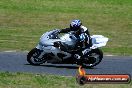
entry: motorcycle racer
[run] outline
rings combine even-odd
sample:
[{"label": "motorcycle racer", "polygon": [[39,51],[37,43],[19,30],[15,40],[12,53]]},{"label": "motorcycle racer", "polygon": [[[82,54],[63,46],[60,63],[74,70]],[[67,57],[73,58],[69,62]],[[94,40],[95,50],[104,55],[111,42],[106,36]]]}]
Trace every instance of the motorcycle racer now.
[{"label": "motorcycle racer", "polygon": [[78,41],[77,42],[76,48],[79,47],[80,47],[80,50],[78,54],[75,54],[75,56],[77,59],[81,59],[79,58],[83,56],[82,52],[81,52],[84,46],[88,47],[92,46],[92,44],[89,31],[86,27],[82,25],[82,22],[78,19],[74,19],[76,20],[71,21],[70,26],[69,28],[61,29],[59,33],[69,33],[67,32],[73,31],[75,35],[76,36]]}]

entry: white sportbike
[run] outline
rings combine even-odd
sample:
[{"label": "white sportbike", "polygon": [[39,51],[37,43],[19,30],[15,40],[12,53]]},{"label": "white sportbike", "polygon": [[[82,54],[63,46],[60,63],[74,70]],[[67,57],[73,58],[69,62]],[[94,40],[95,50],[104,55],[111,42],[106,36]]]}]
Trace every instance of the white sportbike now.
[{"label": "white sportbike", "polygon": [[79,59],[78,60],[75,56],[78,52],[80,49],[80,48],[76,46],[77,40],[77,39],[73,33],[71,32],[62,35],[58,33],[58,30],[54,30],[47,32],[42,35],[40,39],[40,41],[37,46],[30,51],[27,56],[27,61],[32,65],[39,65],[44,63],[61,64],[77,64],[89,67],[93,67],[100,63],[103,57],[103,53],[100,47],[106,46],[107,41],[108,43],[108,38],[101,35],[93,35],[91,36],[92,42],[92,46],[87,48],[85,47],[83,47],[82,51],[83,55],[84,56]]}]

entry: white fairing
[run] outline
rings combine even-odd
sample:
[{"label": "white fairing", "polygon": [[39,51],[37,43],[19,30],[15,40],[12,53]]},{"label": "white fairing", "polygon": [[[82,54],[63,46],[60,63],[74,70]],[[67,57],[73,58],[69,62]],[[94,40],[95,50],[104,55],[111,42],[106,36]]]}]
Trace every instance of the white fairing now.
[{"label": "white fairing", "polygon": [[75,36],[68,34],[63,35],[61,38],[60,36],[61,42],[63,42],[68,45],[70,46],[74,46],[76,43],[77,38]]},{"label": "white fairing", "polygon": [[60,50],[60,49],[53,46],[54,44],[54,42],[59,41],[63,42],[68,45],[72,45],[71,46],[75,44],[75,42],[73,42],[71,38],[68,37],[71,35],[67,34],[66,34],[61,37],[59,38],[61,39],[49,39],[48,34],[49,36],[50,32],[48,32],[46,33],[41,36],[39,44],[36,46],[37,49],[44,50],[43,54],[44,53],[53,53],[55,55],[54,58],[54,59],[61,60],[57,55],[57,53],[63,53],[67,56],[62,59],[65,59],[71,57],[71,54]]},{"label": "white fairing", "polygon": [[107,42],[108,42],[108,38],[101,35],[92,35],[91,38],[92,38],[92,42],[93,46],[91,47],[97,47],[95,48],[100,47],[106,46]]}]

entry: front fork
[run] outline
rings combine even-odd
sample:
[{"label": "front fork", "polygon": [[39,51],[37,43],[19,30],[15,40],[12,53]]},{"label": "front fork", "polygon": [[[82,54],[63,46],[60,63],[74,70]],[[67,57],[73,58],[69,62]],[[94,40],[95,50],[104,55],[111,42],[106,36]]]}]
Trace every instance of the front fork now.
[{"label": "front fork", "polygon": [[45,54],[43,51],[43,46],[39,44],[35,47],[39,50],[40,54],[38,57],[38,58],[42,59],[44,54]]}]

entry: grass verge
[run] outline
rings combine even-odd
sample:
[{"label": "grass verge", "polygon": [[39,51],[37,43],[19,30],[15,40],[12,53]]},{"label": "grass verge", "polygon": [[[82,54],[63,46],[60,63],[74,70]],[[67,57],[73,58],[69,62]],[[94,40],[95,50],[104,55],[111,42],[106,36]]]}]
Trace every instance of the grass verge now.
[{"label": "grass verge", "polygon": [[76,83],[76,81],[75,77],[68,77],[60,76],[50,75],[40,74],[42,75],[38,74],[22,73],[13,73],[5,72],[1,72],[0,75],[0,88],[131,88],[132,86],[132,82],[129,84],[86,84],[82,86],[80,86],[80,85]]}]

